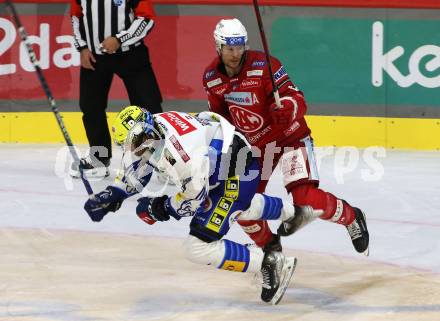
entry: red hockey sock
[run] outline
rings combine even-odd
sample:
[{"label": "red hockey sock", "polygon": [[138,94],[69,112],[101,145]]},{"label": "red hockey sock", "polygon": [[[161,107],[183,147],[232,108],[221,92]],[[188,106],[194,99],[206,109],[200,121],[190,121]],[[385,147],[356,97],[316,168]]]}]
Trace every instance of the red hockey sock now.
[{"label": "red hockey sock", "polygon": [[319,217],[324,220],[328,220],[344,225],[348,225],[352,223],[355,217],[353,209],[347,202],[337,198],[332,194],[324,191],[311,184],[304,184],[293,187],[290,191],[292,194],[295,204],[302,206],[307,205],[311,206],[315,209],[320,209],[325,212]]},{"label": "red hockey sock", "polygon": [[273,235],[267,222],[266,221],[258,220],[244,221],[246,220],[237,220],[239,224],[248,235],[259,247],[263,247],[272,240]]}]

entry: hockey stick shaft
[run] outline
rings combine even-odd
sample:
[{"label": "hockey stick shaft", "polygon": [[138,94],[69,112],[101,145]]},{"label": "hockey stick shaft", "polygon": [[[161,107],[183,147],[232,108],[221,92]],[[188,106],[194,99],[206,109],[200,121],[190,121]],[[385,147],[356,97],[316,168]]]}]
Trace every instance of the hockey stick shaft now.
[{"label": "hockey stick shaft", "polygon": [[277,108],[281,107],[280,98],[278,90],[278,87],[276,86],[273,73],[270,58],[270,54],[269,49],[266,38],[263,25],[259,7],[258,2],[258,0],[253,0],[253,5],[258,25],[259,29],[259,31],[265,54],[271,81],[273,89],[273,92],[276,104],[279,107]]},{"label": "hockey stick shaft", "polygon": [[[68,133],[58,109],[58,108],[43,73],[38,60],[32,47],[28,39],[27,34],[21,22],[18,14],[14,5],[11,0],[6,0],[6,5],[10,10],[15,24],[20,35],[21,40],[25,44],[30,60],[32,64],[35,69],[36,73],[41,84],[47,97],[51,109],[54,114],[64,138],[67,145],[74,161],[79,164],[80,160],[78,155]],[[83,170],[80,166],[79,169],[81,178],[86,190],[90,197],[93,197],[93,191],[89,182],[84,176]]]}]

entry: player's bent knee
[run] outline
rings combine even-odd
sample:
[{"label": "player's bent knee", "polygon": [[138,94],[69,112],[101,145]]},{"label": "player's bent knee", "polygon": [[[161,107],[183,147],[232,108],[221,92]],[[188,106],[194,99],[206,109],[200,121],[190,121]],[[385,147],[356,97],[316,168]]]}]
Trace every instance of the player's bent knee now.
[{"label": "player's bent knee", "polygon": [[265,194],[256,193],[252,199],[250,207],[239,216],[239,220],[255,220],[259,219],[266,220],[274,220],[279,219],[282,213],[284,205],[282,199],[277,197],[270,196]]},{"label": "player's bent knee", "polygon": [[190,261],[194,263],[208,265],[218,266],[221,262],[224,256],[224,248],[223,241],[216,241],[209,243],[203,241],[191,235],[187,237],[184,243],[184,250],[186,258]]},{"label": "player's bent knee", "polygon": [[239,220],[257,220],[261,219],[264,208],[265,202],[263,195],[259,193],[256,193],[252,199],[251,203],[248,209],[242,212],[239,217]]}]

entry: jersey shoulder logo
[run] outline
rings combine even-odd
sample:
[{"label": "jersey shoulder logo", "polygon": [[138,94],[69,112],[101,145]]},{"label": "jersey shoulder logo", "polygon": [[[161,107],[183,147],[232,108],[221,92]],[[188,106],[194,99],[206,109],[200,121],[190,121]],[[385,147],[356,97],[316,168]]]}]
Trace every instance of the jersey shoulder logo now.
[{"label": "jersey shoulder logo", "polygon": [[217,78],[208,82],[207,83],[207,87],[210,88],[211,88],[222,83],[222,79],[221,78]]},{"label": "jersey shoulder logo", "polygon": [[163,118],[176,130],[179,135],[184,135],[196,130],[196,127],[176,112],[166,112],[159,115]]},{"label": "jersey shoulder logo", "polygon": [[287,76],[287,73],[284,66],[281,66],[274,74],[274,78],[275,82],[277,82],[283,78],[283,77]]},{"label": "jersey shoulder logo", "polygon": [[206,81],[207,80],[211,78],[215,75],[216,72],[215,69],[212,69],[206,72],[204,78],[205,76]]}]

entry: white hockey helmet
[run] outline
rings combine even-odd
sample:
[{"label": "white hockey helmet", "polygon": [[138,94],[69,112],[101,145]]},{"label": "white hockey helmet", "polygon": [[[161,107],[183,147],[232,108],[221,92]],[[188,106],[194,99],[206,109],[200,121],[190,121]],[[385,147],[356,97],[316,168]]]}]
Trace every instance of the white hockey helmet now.
[{"label": "white hockey helmet", "polygon": [[214,33],[214,38],[217,52],[220,52],[222,45],[239,46],[245,46],[245,49],[247,49],[248,37],[246,29],[242,23],[238,19],[234,18],[235,19],[223,19],[218,22],[215,28]]}]

